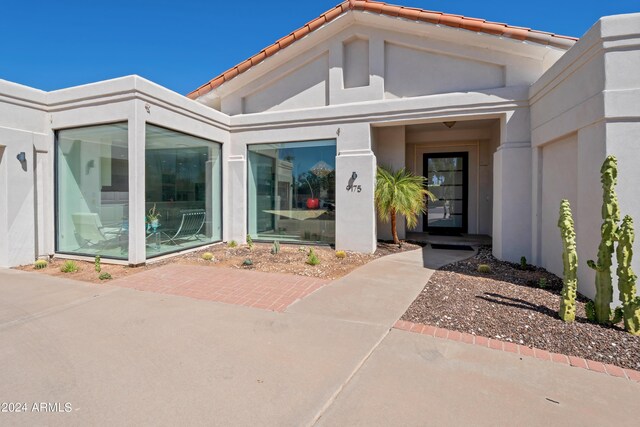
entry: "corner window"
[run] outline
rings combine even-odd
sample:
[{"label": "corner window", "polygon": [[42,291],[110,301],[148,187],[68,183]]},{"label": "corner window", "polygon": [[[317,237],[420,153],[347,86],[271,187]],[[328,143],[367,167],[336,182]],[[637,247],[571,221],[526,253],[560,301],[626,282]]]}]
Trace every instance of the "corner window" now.
[{"label": "corner window", "polygon": [[128,132],[126,123],[84,127],[57,131],[56,138],[56,250],[61,253],[92,256],[99,255],[110,258],[121,259],[128,259],[128,220],[129,184],[128,161]]},{"label": "corner window", "polygon": [[146,190],[145,194],[146,254],[148,258],[207,244],[221,240],[222,232],[221,187],[221,148],[220,144],[152,125],[146,124],[145,173]]}]

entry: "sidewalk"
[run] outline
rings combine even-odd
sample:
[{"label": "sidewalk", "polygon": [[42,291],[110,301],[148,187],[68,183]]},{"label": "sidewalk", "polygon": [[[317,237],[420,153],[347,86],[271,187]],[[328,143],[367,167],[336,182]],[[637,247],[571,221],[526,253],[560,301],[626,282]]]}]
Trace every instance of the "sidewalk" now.
[{"label": "sidewalk", "polygon": [[285,312],[311,314],[349,321],[379,325],[391,328],[422,290],[435,270],[443,265],[472,256],[472,252],[433,250],[428,246],[420,250],[404,252],[377,259],[355,270],[346,276],[335,281],[329,286],[290,306]]}]

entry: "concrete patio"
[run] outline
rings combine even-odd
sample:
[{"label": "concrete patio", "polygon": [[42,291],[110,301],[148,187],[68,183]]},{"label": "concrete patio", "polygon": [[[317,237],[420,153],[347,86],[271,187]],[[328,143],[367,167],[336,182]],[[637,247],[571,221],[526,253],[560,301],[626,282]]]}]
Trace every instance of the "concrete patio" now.
[{"label": "concrete patio", "polygon": [[394,324],[431,275],[432,268],[466,254],[428,249],[390,256],[376,261],[290,305],[283,313],[187,297],[106,285],[93,285],[13,270],[0,270],[0,362],[5,368],[0,390],[4,402],[69,402],[73,409],[68,413],[0,413],[0,423],[7,425],[201,425],[498,425],[503,424],[532,425],[555,424],[636,425],[635,407],[640,384],[628,380],[463,343],[392,329]]}]

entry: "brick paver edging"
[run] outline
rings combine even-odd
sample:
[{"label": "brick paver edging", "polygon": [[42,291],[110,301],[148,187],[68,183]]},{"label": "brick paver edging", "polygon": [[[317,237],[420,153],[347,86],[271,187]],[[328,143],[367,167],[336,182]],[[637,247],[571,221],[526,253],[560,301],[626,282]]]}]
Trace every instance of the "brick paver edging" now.
[{"label": "brick paver edging", "polygon": [[543,350],[500,340],[470,334],[422,324],[399,320],[395,324],[393,328],[397,329],[469,344],[473,344],[494,349],[531,357],[543,360],[564,364],[614,376],[628,379],[633,381],[640,382],[640,372],[635,370],[625,368],[573,356],[568,356],[550,352]]}]

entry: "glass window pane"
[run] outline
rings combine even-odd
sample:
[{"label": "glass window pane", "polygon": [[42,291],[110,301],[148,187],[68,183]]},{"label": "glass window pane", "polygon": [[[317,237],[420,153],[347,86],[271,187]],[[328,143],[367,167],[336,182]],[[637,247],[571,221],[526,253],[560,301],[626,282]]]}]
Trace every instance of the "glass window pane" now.
[{"label": "glass window pane", "polygon": [[335,243],[335,167],[336,145],[335,140],[249,145],[248,150],[248,223],[250,236],[255,240],[331,243]]},{"label": "glass window pane", "polygon": [[220,241],[222,236],[221,183],[221,148],[220,144],[152,125],[146,124],[145,168],[146,196],[146,253],[148,258],[210,243]]},{"label": "glass window pane", "polygon": [[56,145],[57,171],[56,177],[57,219],[56,250],[63,253],[93,256],[98,255],[108,258],[128,259],[128,208],[129,194],[128,151],[128,132],[126,123],[121,123],[64,130],[57,131]]},{"label": "glass window pane", "polygon": [[463,227],[465,211],[464,192],[465,192],[464,157],[455,156],[445,157],[435,155],[427,159],[427,181],[428,189],[439,199],[435,201],[428,200],[427,207],[427,223],[428,227],[451,228],[459,228]]}]

